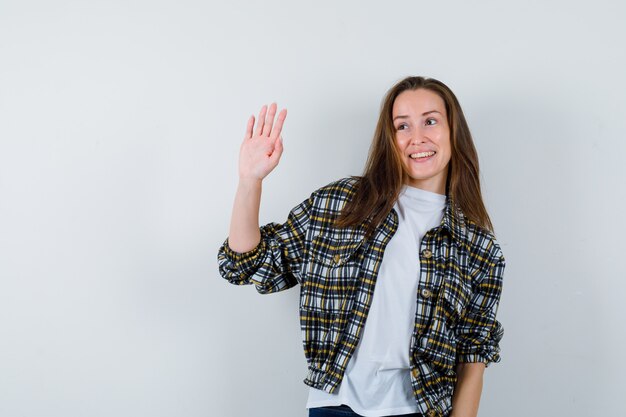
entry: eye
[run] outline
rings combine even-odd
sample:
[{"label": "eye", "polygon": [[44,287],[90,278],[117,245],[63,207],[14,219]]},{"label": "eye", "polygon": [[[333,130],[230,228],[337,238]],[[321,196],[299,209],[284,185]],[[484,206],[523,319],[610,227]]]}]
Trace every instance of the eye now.
[{"label": "eye", "polygon": [[430,118],[426,120],[427,124],[428,124],[429,121],[433,121],[436,122],[436,119],[432,118]]},{"label": "eye", "polygon": [[405,124],[401,124],[395,129],[398,130],[406,130],[404,129],[408,126]]}]

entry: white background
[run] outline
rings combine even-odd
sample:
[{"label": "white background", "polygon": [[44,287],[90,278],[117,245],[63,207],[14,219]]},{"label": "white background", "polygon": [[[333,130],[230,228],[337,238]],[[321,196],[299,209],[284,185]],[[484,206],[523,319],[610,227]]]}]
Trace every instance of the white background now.
[{"label": "white background", "polygon": [[622,1],[428,2],[421,1],[265,2],[167,1],[1,1],[0,6],[0,416],[12,417],[59,416],[306,416],[305,363],[298,320],[298,289],[263,297],[252,288],[231,286],[217,272],[217,251],[227,235],[237,178],[238,151],[248,117],[271,100],[288,109],[282,162],[264,183],[260,223],[285,221],[288,211],[317,188],[340,177],[361,174],[383,96],[396,81],[410,74],[439,78],[456,92],[470,125],[480,157],[485,200],[508,263],[499,315],[505,329],[500,362],[487,369],[479,416],[625,416],[623,396],[626,370],[624,314],[625,140],[626,7]]}]

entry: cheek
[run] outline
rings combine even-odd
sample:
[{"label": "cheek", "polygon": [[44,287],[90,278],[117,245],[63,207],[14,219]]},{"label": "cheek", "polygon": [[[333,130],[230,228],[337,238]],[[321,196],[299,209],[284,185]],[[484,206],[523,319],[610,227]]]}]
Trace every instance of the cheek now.
[{"label": "cheek", "polygon": [[451,155],[451,143],[449,139],[448,133],[444,133],[440,138],[439,145],[442,152],[442,154],[444,154],[447,159],[449,159]]},{"label": "cheek", "polygon": [[400,133],[397,133],[395,137],[396,144],[401,148],[404,148],[406,145],[408,141],[408,135]]},{"label": "cheek", "polygon": [[440,162],[442,165],[446,165],[450,162],[451,158],[451,149],[449,146],[443,145],[440,144],[439,147],[438,154],[440,158]]}]

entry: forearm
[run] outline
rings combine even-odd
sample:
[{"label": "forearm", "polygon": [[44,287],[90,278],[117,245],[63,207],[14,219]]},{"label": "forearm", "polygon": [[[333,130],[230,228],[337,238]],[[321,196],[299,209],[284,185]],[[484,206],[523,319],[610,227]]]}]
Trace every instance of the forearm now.
[{"label": "forearm", "polygon": [[259,212],[262,187],[262,180],[248,179],[240,179],[235,197],[231,219],[228,241],[228,246],[234,251],[242,253],[252,250],[259,244],[261,238],[259,227]]},{"label": "forearm", "polygon": [[450,417],[476,417],[478,413],[479,404],[482,391],[483,381],[483,376],[485,368],[484,363],[459,363],[457,366],[457,380],[452,401],[452,406],[453,410]]}]

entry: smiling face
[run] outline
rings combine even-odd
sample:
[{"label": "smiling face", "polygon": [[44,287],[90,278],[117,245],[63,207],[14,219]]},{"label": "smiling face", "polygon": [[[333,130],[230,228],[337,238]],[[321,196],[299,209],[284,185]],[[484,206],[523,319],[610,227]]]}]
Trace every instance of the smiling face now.
[{"label": "smiling face", "polygon": [[396,144],[409,174],[409,185],[425,190],[441,194],[445,194],[448,165],[451,158],[451,150],[450,131],[448,123],[444,100],[436,93],[426,89],[418,89],[416,90],[405,90],[397,96],[393,104],[392,115]]}]

